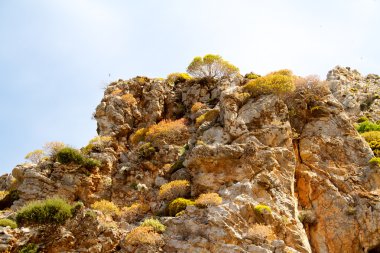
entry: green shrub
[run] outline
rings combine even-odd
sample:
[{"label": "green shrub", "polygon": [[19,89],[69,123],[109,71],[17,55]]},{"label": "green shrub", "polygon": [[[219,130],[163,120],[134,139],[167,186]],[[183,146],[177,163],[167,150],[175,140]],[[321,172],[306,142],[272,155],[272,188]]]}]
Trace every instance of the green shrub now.
[{"label": "green shrub", "polygon": [[167,200],[171,200],[188,195],[190,191],[190,185],[189,181],[185,180],[175,180],[161,186],[158,195],[160,199]]},{"label": "green shrub", "polygon": [[56,156],[57,157],[57,161],[63,164],[67,164],[74,163],[80,165],[81,165],[87,169],[92,169],[96,167],[100,167],[101,166],[101,162],[95,159],[89,158],[84,157],[81,152],[73,148],[67,147],[65,147],[58,152]]},{"label": "green shrub", "polygon": [[83,166],[87,169],[92,169],[96,167],[100,167],[101,166],[101,162],[95,159],[89,158],[85,158],[83,162]]},{"label": "green shrub", "polygon": [[180,212],[186,209],[187,206],[190,206],[195,204],[195,202],[191,200],[183,198],[178,198],[174,200],[168,205],[168,214],[171,216],[175,216]]},{"label": "green shrub", "polygon": [[195,57],[192,61],[187,68],[187,72],[192,76],[201,78],[206,77],[214,78],[229,77],[233,77],[239,74],[239,69],[227,61],[223,60],[221,56],[217,55],[208,54],[203,57]]},{"label": "green shrub", "polygon": [[258,214],[263,214],[265,212],[271,213],[271,208],[268,206],[261,204],[259,204],[254,207],[255,212],[260,213]]},{"label": "green shrub", "polygon": [[357,121],[357,123],[361,123],[365,121],[369,121],[369,119],[365,116],[361,116]]},{"label": "green shrub", "polygon": [[205,122],[210,122],[215,120],[219,115],[219,110],[215,109],[208,111],[205,113],[196,118],[196,125],[199,126]]},{"label": "green shrub", "polygon": [[166,226],[162,224],[159,220],[152,218],[148,218],[150,219],[146,219],[142,222],[141,226],[146,226],[151,227],[153,228],[155,232],[161,233],[165,231],[166,227]]},{"label": "green shrub", "polygon": [[279,95],[291,92],[295,90],[294,78],[291,74],[291,70],[279,70],[281,71],[274,72],[262,77],[259,77],[248,82],[248,83],[242,87],[253,96],[268,94],[275,94]]},{"label": "green shrub", "polygon": [[138,154],[141,159],[148,159],[152,157],[156,151],[155,149],[150,142],[144,144],[139,147]]},{"label": "green shrub", "polygon": [[244,77],[248,79],[256,79],[262,76],[254,73],[255,72],[249,72],[251,73],[247,73]]},{"label": "green shrub", "polygon": [[63,164],[67,164],[72,163],[81,164],[84,162],[84,158],[82,154],[77,150],[73,148],[67,147],[66,147],[62,149],[57,153],[57,161]]},{"label": "green shrub", "polygon": [[34,201],[27,204],[18,211],[16,217],[16,223],[20,226],[31,224],[37,224],[56,223],[60,224],[64,223],[67,219],[72,217],[72,206],[62,199],[58,198],[50,198],[52,199],[47,199],[43,201]]},{"label": "green shrub", "polygon": [[12,229],[17,228],[17,225],[15,221],[8,219],[4,218],[6,219],[0,219],[0,225],[1,227],[5,227],[8,226],[12,228]]},{"label": "green shrub", "polygon": [[21,253],[38,253],[38,246],[36,244],[30,243],[21,248],[22,249],[18,252]]},{"label": "green shrub", "polygon": [[368,143],[373,152],[374,152],[375,156],[380,157],[380,131],[368,131],[370,132],[365,132],[361,134],[365,139]]},{"label": "green shrub", "polygon": [[102,200],[94,202],[91,206],[92,209],[98,210],[104,213],[104,214],[113,215],[119,215],[121,211],[120,211],[119,207],[114,204],[114,203],[107,200]]},{"label": "green shrub", "polygon": [[145,136],[147,131],[149,130],[145,128],[141,128],[137,130],[131,135],[130,136],[130,141],[133,145],[137,145],[140,142],[145,140]]},{"label": "green shrub", "polygon": [[380,131],[380,124],[375,123],[370,121],[366,121],[359,123],[356,127],[357,131],[361,133],[372,131]]},{"label": "green shrub", "polygon": [[371,158],[369,162],[373,164],[378,164],[376,165],[380,166],[380,157],[375,157]]}]

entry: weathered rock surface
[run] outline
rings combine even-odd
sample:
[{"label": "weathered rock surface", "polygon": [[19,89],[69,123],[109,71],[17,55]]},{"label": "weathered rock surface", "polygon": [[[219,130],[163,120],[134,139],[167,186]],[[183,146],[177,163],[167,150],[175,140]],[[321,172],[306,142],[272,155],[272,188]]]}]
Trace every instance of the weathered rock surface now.
[{"label": "weathered rock surface", "polygon": [[[364,77],[350,69],[338,67],[328,73],[328,86],[307,87],[288,97],[272,95],[251,97],[242,89],[243,79],[227,80],[195,79],[174,84],[164,80],[139,77],[126,81],[120,80],[109,85],[94,115],[100,135],[114,137],[107,147],[90,151],[89,156],[103,162],[101,167],[88,171],[78,165],[63,165],[50,160],[35,164],[18,165],[10,175],[0,177],[0,186],[2,190],[18,189],[20,199],[13,203],[12,209],[17,210],[28,201],[59,195],[71,202],[82,201],[86,207],[62,225],[0,230],[0,249],[15,252],[26,243],[36,243],[42,252],[263,252],[376,252],[380,244],[380,168],[367,164],[373,154],[367,143],[359,135],[352,124],[359,116],[370,114],[373,120],[378,120],[378,105],[375,98],[366,108],[360,105],[378,91],[379,79],[374,75]],[[170,181],[187,179],[191,184],[191,193],[188,197],[194,199],[203,193],[216,192],[223,198],[222,204],[204,208],[190,206],[178,217],[166,217],[168,203],[158,198],[160,186]],[[175,120],[186,117],[186,132],[181,140],[170,141],[170,139],[148,140],[144,136],[133,142],[130,136],[143,128],[147,129],[163,120]],[[129,245],[125,236],[145,218],[157,216],[167,228],[156,245]],[[121,208],[141,202],[146,206],[142,212],[127,216],[109,216],[88,209],[93,202],[101,199],[111,200]],[[192,107],[197,101],[203,104],[197,111]],[[365,81],[371,83],[366,91]],[[357,93],[348,95],[356,87]]]}]

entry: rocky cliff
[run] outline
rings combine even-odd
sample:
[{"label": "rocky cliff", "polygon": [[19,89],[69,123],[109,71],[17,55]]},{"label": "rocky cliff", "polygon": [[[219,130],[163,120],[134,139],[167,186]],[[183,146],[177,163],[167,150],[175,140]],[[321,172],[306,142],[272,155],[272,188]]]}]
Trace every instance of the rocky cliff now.
[{"label": "rocky cliff", "polygon": [[[380,252],[380,166],[368,163],[374,155],[368,144],[355,129],[354,124],[362,115],[374,121],[380,120],[380,78],[375,75],[362,76],[356,71],[348,68],[336,67],[328,73],[327,81],[323,82],[310,78],[298,83],[295,91],[288,94],[266,94],[254,96],[246,90],[247,78],[240,77],[216,79],[200,78],[153,79],[141,77],[113,82],[107,88],[94,116],[98,124],[99,140],[81,150],[90,158],[99,160],[102,164],[86,170],[83,165],[72,163],[64,164],[53,159],[46,159],[36,164],[20,164],[10,174],[2,176],[0,184],[3,190],[17,191],[18,199],[10,203],[1,216],[14,219],[18,210],[29,201],[59,196],[71,203],[79,201],[83,203],[63,224],[39,224],[16,228],[0,227],[0,249],[6,252],[17,252],[27,245],[37,245],[40,252],[274,252]],[[205,204],[189,204],[173,215],[173,200],[179,196],[192,201],[207,193],[215,193],[222,201],[210,201]],[[141,225],[142,221],[153,216],[167,228],[157,233]],[[106,199],[120,211],[108,212],[104,209],[98,210],[94,204]],[[179,188],[169,182],[189,182]],[[165,186],[172,187],[169,193],[165,192]]]}]

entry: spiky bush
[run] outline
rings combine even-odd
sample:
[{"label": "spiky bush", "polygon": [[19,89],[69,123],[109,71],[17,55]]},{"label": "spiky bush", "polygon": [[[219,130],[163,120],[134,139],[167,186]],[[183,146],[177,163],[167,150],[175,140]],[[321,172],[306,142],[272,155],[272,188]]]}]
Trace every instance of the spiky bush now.
[{"label": "spiky bush", "polygon": [[144,203],[135,202],[137,203],[133,203],[131,206],[127,207],[123,207],[121,213],[124,218],[129,222],[133,222],[138,219],[140,219],[150,210],[150,206]]},{"label": "spiky bush", "polygon": [[197,207],[201,207],[216,206],[221,204],[222,202],[222,198],[216,193],[205,193],[207,194],[202,194],[195,200],[195,204]]},{"label": "spiky bush", "polygon": [[26,224],[39,224],[54,223],[61,224],[65,222],[68,218],[72,217],[72,206],[62,199],[58,198],[50,198],[52,199],[47,199],[43,201],[34,201],[27,204],[18,211],[16,217],[16,221],[19,226],[22,226]]},{"label": "spiky bush", "polygon": [[168,214],[171,216],[175,216],[182,211],[184,211],[188,205],[189,206],[196,204],[195,203],[195,202],[191,200],[183,198],[177,198],[171,202],[168,206]]},{"label": "spiky bush", "polygon": [[190,185],[189,181],[185,180],[175,180],[161,186],[159,192],[159,198],[165,200],[169,200],[169,201],[180,197],[184,197],[189,194],[190,189]]}]

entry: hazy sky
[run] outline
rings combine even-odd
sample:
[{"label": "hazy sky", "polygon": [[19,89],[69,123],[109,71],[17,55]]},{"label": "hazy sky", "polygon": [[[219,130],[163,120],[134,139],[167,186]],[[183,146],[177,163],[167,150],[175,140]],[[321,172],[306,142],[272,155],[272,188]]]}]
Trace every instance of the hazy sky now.
[{"label": "hazy sky", "polygon": [[331,0],[327,1],[289,0],[171,0],[125,0],[0,0],[0,105],[1,111],[0,134],[0,174],[10,172],[16,164],[24,162],[24,156],[30,151],[40,148],[48,141],[62,141],[78,148],[85,145],[96,133],[96,122],[90,118],[103,94],[103,87],[112,80],[120,78],[127,79],[137,75],[146,75],[152,77],[165,77],[172,72],[183,72],[194,56],[210,53],[218,54],[240,68],[242,74],[252,71],[262,74],[281,68],[290,68],[298,75],[318,74],[323,79],[328,70],[337,65],[350,66],[357,69],[363,74],[380,73],[380,0]]}]

